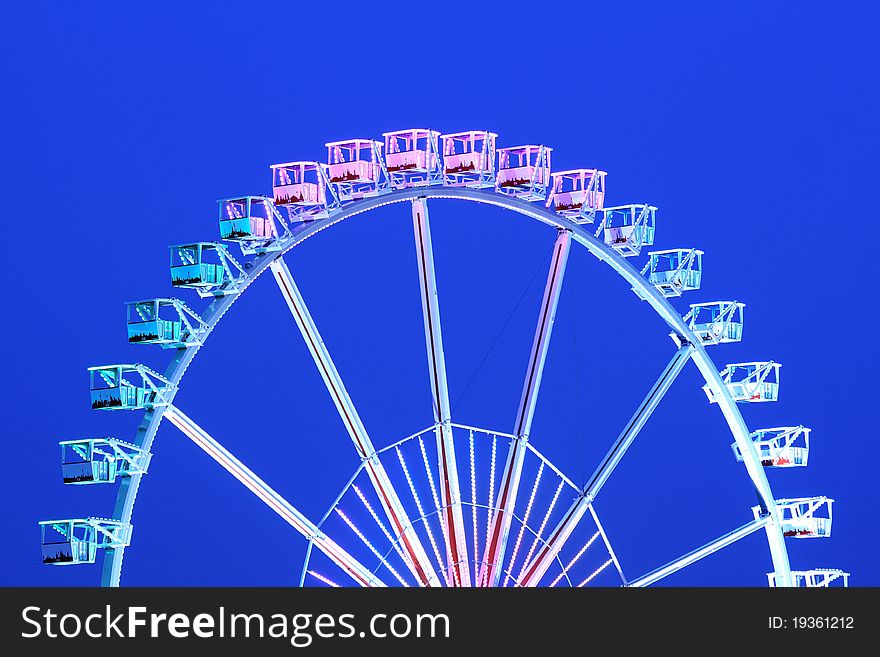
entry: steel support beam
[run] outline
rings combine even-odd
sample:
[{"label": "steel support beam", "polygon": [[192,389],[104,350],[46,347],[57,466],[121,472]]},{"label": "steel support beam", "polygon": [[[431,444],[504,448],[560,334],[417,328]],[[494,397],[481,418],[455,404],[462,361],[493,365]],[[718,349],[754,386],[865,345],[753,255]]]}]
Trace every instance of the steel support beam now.
[{"label": "steel support beam", "polygon": [[429,375],[433,400],[434,419],[437,425],[435,430],[438,460],[441,509],[445,534],[448,581],[458,586],[471,587],[471,581],[458,473],[454,446],[438,298],[430,226],[426,198],[417,198],[412,201],[413,224],[421,293]]},{"label": "steel support beam", "polygon": [[656,582],[737,541],[763,528],[772,522],[772,518],[768,515],[759,518],[736,529],[664,566],[629,583],[629,587],[642,587],[650,585]]},{"label": "steel support beam", "polygon": [[362,586],[386,586],[381,580],[340,546],[322,533],[320,529],[267,484],[244,465],[191,419],[178,409],[169,405],[164,412],[165,417],[184,434],[226,470],[243,484],[276,513],[320,550]]},{"label": "steel support beam", "polygon": [[532,422],[563,280],[571,245],[571,233],[567,230],[561,230],[556,239],[523,389],[514,432],[515,437],[511,442],[505,467],[501,477],[496,511],[493,517],[480,578],[480,585],[497,586],[499,582],[509,534]]},{"label": "steel support beam", "polygon": [[270,264],[274,277],[316,363],[324,381],[368,474],[391,526],[394,535],[399,537],[401,547],[407,557],[407,564],[418,582],[424,586],[440,586],[441,582],[432,567],[428,556],[410,522],[398,495],[377,455],[371,440],[348,393],[287,266],[279,257]]},{"label": "steel support beam", "polygon": [[685,343],[675,354],[622,431],[581,492],[554,529],[526,569],[519,583],[520,586],[537,586],[565,544],[609,477],[683,368],[689,360],[694,348],[691,344]]}]

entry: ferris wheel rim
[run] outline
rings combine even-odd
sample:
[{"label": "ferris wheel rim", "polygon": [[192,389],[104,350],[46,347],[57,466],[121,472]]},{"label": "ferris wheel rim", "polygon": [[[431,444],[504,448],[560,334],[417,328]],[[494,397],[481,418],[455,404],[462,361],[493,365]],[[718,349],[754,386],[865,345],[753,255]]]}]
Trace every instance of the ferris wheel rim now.
[{"label": "ferris wheel rim", "polygon": [[[573,240],[609,266],[637,292],[677,335],[693,347],[690,355],[713,394],[740,451],[747,474],[754,485],[763,509],[769,518],[765,525],[774,571],[781,581],[790,586],[791,570],[779,516],[770,485],[744,419],[705,347],[665,297],[621,255],[595,237],[580,224],[541,206],[490,189],[466,187],[413,187],[386,191],[379,195],[347,203],[329,216],[304,223],[280,244],[280,249],[263,253],[254,258],[237,293],[216,297],[202,316],[206,329],[200,343],[178,350],[163,374],[174,386],[168,400],[172,403],[188,367],[224,315],[251,284],[270,268],[271,264],[311,237],[344,220],[389,205],[425,198],[461,200],[491,205],[526,216],[559,230],[570,232]],[[142,474],[135,474],[122,481],[117,494],[113,517],[127,523],[131,521]],[[106,549],[103,559],[101,586],[119,587],[125,547]],[[140,444],[148,452],[164,415],[162,407],[147,408],[138,429],[145,436]]]}]

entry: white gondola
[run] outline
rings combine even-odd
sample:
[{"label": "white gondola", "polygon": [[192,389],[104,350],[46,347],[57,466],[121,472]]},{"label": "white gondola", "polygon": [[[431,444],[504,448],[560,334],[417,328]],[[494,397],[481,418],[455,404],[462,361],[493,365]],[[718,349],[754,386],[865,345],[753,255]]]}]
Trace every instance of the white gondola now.
[{"label": "white gondola", "polygon": [[[809,447],[811,429],[801,426],[794,427],[781,427],[762,429],[752,432],[750,436],[763,466],[776,468],[793,467],[804,467],[808,465]],[[731,446],[738,461],[743,462],[743,456],[737,444],[733,442]]]},{"label": "white gondola", "polygon": [[[791,573],[793,586],[798,587],[814,588],[847,587],[850,575],[849,573],[839,569],[811,569],[813,570],[793,571]],[[769,587],[775,587],[783,586],[784,579],[776,572],[767,574]]]},{"label": "white gondola", "polygon": [[[782,533],[785,537],[796,538],[827,538],[831,536],[832,522],[832,507],[834,500],[823,496],[779,499],[775,502],[778,511]],[[761,516],[761,508],[756,506],[752,508],[756,519]]]},{"label": "white gondola", "polygon": [[624,257],[638,256],[644,246],[654,245],[656,207],[645,204],[631,204],[602,209],[598,214],[602,219],[596,232],[595,237],[602,237],[604,243],[612,248]]},{"label": "white gondola", "polygon": [[690,310],[684,318],[690,329],[704,345],[738,342],[742,339],[744,304],[736,301],[717,301],[690,305]]},{"label": "white gondola", "polygon": [[[779,386],[779,372],[781,364],[770,361],[750,362],[729,364],[719,373],[734,402],[774,402],[778,400]],[[707,383],[703,388],[710,402],[715,404],[717,400],[714,390]]]},{"label": "white gondola", "polygon": [[686,291],[699,289],[701,284],[703,251],[696,249],[678,249],[648,252],[649,261],[641,271],[641,275],[647,275],[648,281],[653,286],[665,297],[675,297],[680,296]]},{"label": "white gondola", "polygon": [[551,173],[551,189],[546,205],[559,214],[571,219],[580,224],[589,224],[594,223],[597,211],[604,207],[605,187],[605,179],[607,172],[596,169],[576,169]]}]

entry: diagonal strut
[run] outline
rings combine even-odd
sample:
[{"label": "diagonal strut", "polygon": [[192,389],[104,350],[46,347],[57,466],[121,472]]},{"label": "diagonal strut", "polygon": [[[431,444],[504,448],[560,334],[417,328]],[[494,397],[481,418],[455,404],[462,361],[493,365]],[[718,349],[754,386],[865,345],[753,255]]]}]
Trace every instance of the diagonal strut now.
[{"label": "diagonal strut", "polygon": [[484,586],[498,586],[508,539],[533,417],[563,280],[571,244],[571,232],[562,229],[558,234],[555,244],[524,384],[514,432],[504,470],[501,479],[496,511],[493,516],[483,564],[479,581]]},{"label": "diagonal strut", "polygon": [[599,491],[623,457],[625,453],[688,361],[693,350],[693,346],[686,342],[675,354],[652,387],[579,495],[566,512],[526,569],[519,583],[520,586],[537,586],[596,497]]},{"label": "diagonal strut", "polygon": [[400,499],[388,475],[378,457],[371,440],[349,395],[286,264],[279,258],[270,265],[275,279],[316,363],[324,381],[368,474],[391,525],[393,533],[400,538],[400,544],[407,557],[407,564],[419,583],[424,586],[437,586],[442,585],[433,569],[428,556],[410,522]]},{"label": "diagonal strut", "polygon": [[346,551],[328,537],[313,523],[256,475],[191,419],[174,406],[168,406],[164,411],[164,416],[182,432],[219,464],[243,484],[276,513],[310,541],[362,586],[386,586],[382,581]]}]

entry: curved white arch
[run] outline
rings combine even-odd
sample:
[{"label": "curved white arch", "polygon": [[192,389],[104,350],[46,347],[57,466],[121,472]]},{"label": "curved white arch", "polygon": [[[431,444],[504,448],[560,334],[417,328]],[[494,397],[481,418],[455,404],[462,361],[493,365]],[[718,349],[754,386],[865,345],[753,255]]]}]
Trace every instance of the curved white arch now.
[{"label": "curved white arch", "polygon": [[[428,187],[394,190],[382,195],[349,203],[329,217],[299,225],[283,244],[281,250],[262,254],[249,263],[247,280],[243,282],[239,293],[215,298],[202,317],[208,326],[200,345],[179,349],[164,375],[177,386],[197,353],[221,318],[245,289],[269,267],[270,263],[310,237],[342,220],[383,206],[423,197],[465,200],[492,205],[519,213],[558,229],[570,231],[574,239],[596,257],[610,266],[637,291],[678,336],[695,345],[691,356],[714,395],[741,452],[747,472],[769,517],[766,529],[774,570],[781,585],[791,586],[791,570],[772,491],[743,417],[722,381],[717,368],[702,345],[670,303],[624,258],[573,221],[537,205],[489,189]],[[113,517],[130,523],[142,475],[134,475],[121,481]],[[102,586],[119,586],[124,548],[107,549],[103,561]],[[147,410],[138,429],[138,444],[149,451],[162,417],[162,408]]]}]

